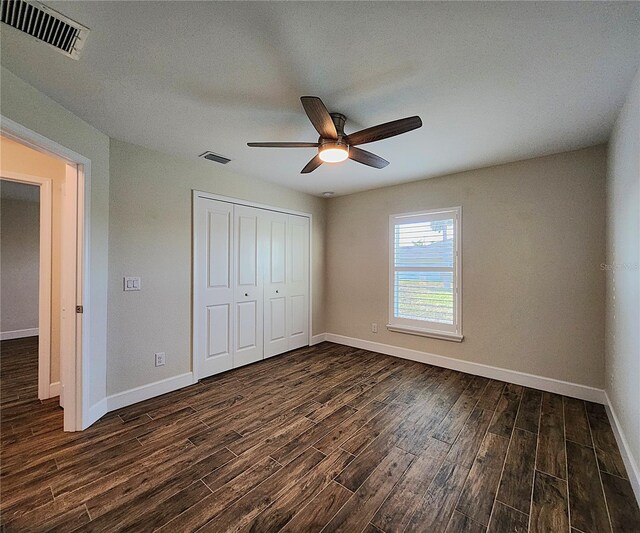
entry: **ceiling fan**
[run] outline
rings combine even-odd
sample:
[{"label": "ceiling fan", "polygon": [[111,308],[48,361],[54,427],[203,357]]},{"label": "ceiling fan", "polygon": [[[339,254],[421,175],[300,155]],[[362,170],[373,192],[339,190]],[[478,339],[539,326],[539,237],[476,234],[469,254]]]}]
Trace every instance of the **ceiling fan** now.
[{"label": "ceiling fan", "polygon": [[416,116],[400,119],[361,130],[348,135],[344,133],[345,116],[339,113],[329,113],[321,99],[313,96],[302,96],[301,101],[305,111],[312,124],[320,135],[319,141],[315,143],[295,142],[267,142],[247,143],[251,147],[300,148],[318,148],[318,154],[309,161],[300,173],[311,173],[323,163],[334,163],[343,161],[348,158],[360,163],[379,169],[387,166],[389,162],[382,158],[356,146],[395,136],[422,127],[421,117]]}]

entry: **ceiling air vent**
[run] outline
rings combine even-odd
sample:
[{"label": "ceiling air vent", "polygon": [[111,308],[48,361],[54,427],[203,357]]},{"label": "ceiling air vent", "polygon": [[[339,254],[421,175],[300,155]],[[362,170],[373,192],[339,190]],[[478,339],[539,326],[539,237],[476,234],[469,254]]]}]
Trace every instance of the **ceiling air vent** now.
[{"label": "ceiling air vent", "polygon": [[202,154],[199,157],[222,164],[226,164],[230,162],[232,160],[230,159],[210,151],[207,151]]},{"label": "ceiling air vent", "polygon": [[34,0],[1,0],[1,21],[6,24],[31,36],[51,46],[71,58],[78,59],[80,51],[85,43],[89,29],[54,10]]}]

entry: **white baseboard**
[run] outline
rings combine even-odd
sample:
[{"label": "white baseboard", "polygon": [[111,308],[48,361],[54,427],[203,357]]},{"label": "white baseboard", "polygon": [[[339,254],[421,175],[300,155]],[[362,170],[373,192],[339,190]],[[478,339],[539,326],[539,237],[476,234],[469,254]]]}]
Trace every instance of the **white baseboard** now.
[{"label": "white baseboard", "polygon": [[192,372],[187,373],[176,376],[138,387],[109,396],[106,399],[108,411],[112,411],[167,393],[183,388],[190,385],[194,384],[194,376]]},{"label": "white baseboard", "polygon": [[50,384],[49,389],[49,398],[57,396],[61,395],[60,394],[61,386],[59,380],[58,382],[54,382]]},{"label": "white baseboard", "polygon": [[457,359],[430,353],[335,334],[327,333],[324,340],[328,341],[423,363],[498,380],[512,383],[602,404],[606,403],[604,390],[560,380],[482,364]]},{"label": "white baseboard", "polygon": [[87,428],[104,416],[108,411],[107,398],[104,398],[97,403],[91,406],[88,413],[85,418],[82,428],[83,430]]},{"label": "white baseboard", "polygon": [[320,343],[325,341],[326,339],[326,333],[323,333],[312,336],[310,342],[310,346],[312,346]]},{"label": "white baseboard", "polygon": [[640,469],[632,454],[621,425],[607,393],[605,391],[605,408],[613,429],[616,440],[621,453],[630,482],[639,505],[640,505]]},{"label": "white baseboard", "polygon": [[16,330],[12,331],[0,332],[0,340],[7,340],[37,336],[39,335],[39,328],[30,328],[28,329]]}]

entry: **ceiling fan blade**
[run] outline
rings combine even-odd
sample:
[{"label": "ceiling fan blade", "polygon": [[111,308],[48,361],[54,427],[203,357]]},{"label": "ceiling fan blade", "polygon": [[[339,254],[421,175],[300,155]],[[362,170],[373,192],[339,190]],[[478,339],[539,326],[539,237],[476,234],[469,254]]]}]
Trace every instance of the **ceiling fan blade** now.
[{"label": "ceiling fan blade", "polygon": [[317,168],[322,164],[322,160],[320,159],[319,155],[316,155],[315,157],[310,160],[307,164],[301,171],[301,173],[309,173],[313,171]]},{"label": "ceiling fan blade", "polygon": [[320,145],[317,143],[293,142],[252,142],[246,144],[250,147],[256,147],[289,148],[308,148],[317,147]]},{"label": "ceiling fan blade", "polygon": [[389,122],[361,130],[347,136],[345,140],[350,146],[363,144],[381,140],[401,134],[422,127],[422,122],[419,116],[414,116]]},{"label": "ceiling fan blade", "polygon": [[320,98],[312,96],[303,96],[301,99],[302,104],[308,117],[316,130],[317,130],[321,137],[331,139],[337,139],[338,134],[332,118],[324,104]]},{"label": "ceiling fan blade", "polygon": [[350,146],[349,151],[349,158],[357,162],[379,169],[386,167],[390,163],[382,158],[372,153],[354,146]]}]

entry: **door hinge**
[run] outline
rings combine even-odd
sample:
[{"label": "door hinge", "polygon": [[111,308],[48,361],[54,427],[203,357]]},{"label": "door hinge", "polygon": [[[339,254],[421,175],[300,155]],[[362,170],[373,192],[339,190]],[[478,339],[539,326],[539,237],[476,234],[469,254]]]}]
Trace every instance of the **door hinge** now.
[{"label": "door hinge", "polygon": [[76,313],[82,314],[83,312],[83,307],[82,305],[78,305],[77,307],[76,305]]}]

